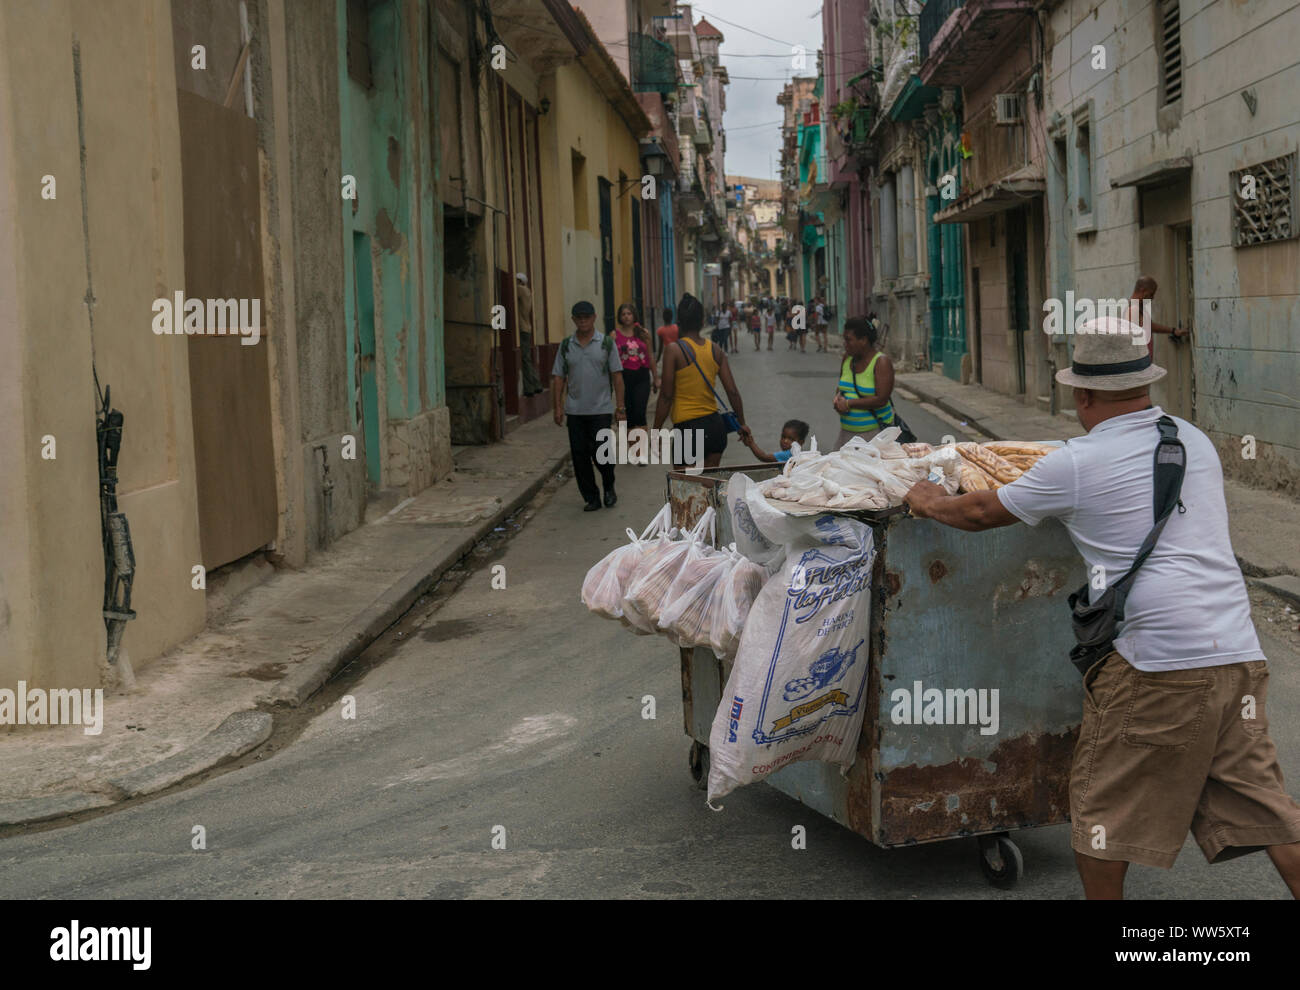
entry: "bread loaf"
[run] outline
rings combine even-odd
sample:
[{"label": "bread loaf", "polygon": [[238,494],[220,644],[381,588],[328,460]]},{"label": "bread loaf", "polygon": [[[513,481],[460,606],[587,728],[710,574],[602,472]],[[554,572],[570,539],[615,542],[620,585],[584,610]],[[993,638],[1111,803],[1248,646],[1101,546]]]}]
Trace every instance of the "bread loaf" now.
[{"label": "bread loaf", "polygon": [[901,445],[908,456],[914,458],[926,456],[933,452],[934,448],[930,444],[922,442],[917,442],[913,443],[905,443]]},{"label": "bread loaf", "polygon": [[1001,486],[997,482],[976,465],[964,460],[960,468],[960,489],[964,492],[968,492],[994,490]]},{"label": "bread loaf", "polygon": [[980,445],[985,449],[1005,457],[1013,455],[1033,455],[1037,458],[1045,455],[1056,448],[1046,444],[1026,441],[989,441]]},{"label": "bread loaf", "polygon": [[1003,456],[1013,465],[1023,471],[1029,470],[1041,457],[1037,455],[1029,454],[1009,454]]},{"label": "bread loaf", "polygon": [[956,444],[959,453],[969,461],[982,469],[996,480],[1004,484],[1011,482],[1023,474],[1023,470],[998,454],[973,442]]}]

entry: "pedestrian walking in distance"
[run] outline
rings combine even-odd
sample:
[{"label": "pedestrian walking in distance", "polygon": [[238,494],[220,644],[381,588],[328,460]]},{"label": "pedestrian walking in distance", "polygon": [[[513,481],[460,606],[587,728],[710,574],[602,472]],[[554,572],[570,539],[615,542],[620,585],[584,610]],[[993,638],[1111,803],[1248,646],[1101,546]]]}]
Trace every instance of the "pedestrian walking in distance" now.
[{"label": "pedestrian walking in distance", "polygon": [[647,407],[650,394],[659,387],[659,375],[653,357],[652,339],[648,330],[639,324],[634,305],[626,302],[619,306],[614,336],[622,366],[627,414],[627,430],[644,429],[647,423]]},{"label": "pedestrian walking in distance", "polygon": [[688,293],[682,296],[678,308],[679,338],[677,344],[665,351],[662,377],[654,424],[657,430],[671,416],[674,426],[676,451],[684,451],[685,430],[702,430],[704,440],[704,467],[716,467],[727,444],[727,430],[719,408],[714,388],[715,381],[720,380],[739,424],[741,439],[751,435],[745,422],[741,395],[734,380],[725,349],[717,341],[704,341],[700,334],[703,327],[704,311],[701,302]]},{"label": "pedestrian walking in distance", "polygon": [[1252,621],[1247,589],[1231,545],[1220,458],[1213,443],[1199,428],[1152,405],[1149,387],[1166,373],[1120,321],[1108,317],[1086,322],[1076,332],[1071,366],[1058,371],[1055,380],[1072,388],[1077,415],[1087,434],[1044,456],[1019,478],[996,490],[949,496],[937,485],[921,481],[905,497],[913,515],[971,532],[1059,517],[1092,575],[1102,575],[1106,593],[1088,587],[1084,606],[1110,610],[1110,622],[1089,624],[1070,659],[1083,670],[1082,721],[1069,778],[1071,841],[1087,898],[1120,899],[1129,863],[1170,869],[1190,833],[1211,865],[1264,849],[1293,895],[1300,898],[1300,807],[1286,792],[1266,713],[1269,671]]},{"label": "pedestrian walking in distance", "polygon": [[825,297],[819,297],[814,306],[815,328],[815,340],[818,352],[828,352],[828,336]]},{"label": "pedestrian walking in distance", "polygon": [[724,301],[716,315],[713,339],[725,354],[730,352],[730,340],[733,317],[729,302]]},{"label": "pedestrian walking in distance", "polygon": [[664,323],[655,331],[661,342],[661,351],[665,349],[670,345],[676,342],[678,335],[678,329],[677,324],[673,322],[673,309],[665,308],[663,312]]},{"label": "pedestrian walking in distance", "polygon": [[523,393],[526,397],[541,393],[543,389],[533,356],[533,307],[531,291],[526,273],[519,272],[516,276],[516,319],[519,327],[522,385]]},{"label": "pedestrian walking in distance", "polygon": [[614,464],[598,463],[596,455],[601,446],[598,436],[601,430],[610,428],[613,420],[625,421],[626,415],[622,367],[613,338],[595,330],[596,311],[592,303],[584,300],[574,304],[571,311],[576,331],[561,343],[551,372],[554,418],[557,425],[565,425],[566,415],[575,478],[587,512],[601,508],[601,492],[596,483],[595,473],[598,469],[604,486],[604,506],[613,507],[617,501]]}]

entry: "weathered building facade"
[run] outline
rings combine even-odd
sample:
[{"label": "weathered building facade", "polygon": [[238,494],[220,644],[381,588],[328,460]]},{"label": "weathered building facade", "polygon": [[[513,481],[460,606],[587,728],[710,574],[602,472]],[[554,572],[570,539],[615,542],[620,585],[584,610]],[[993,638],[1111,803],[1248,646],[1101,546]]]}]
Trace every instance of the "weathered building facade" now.
[{"label": "weathered building facade", "polygon": [[1300,60],[1294,43],[1300,36],[1300,5],[1292,0],[1111,0],[1100,5],[1067,1],[1045,4],[1048,177],[1048,249],[1050,294],[1100,298],[1126,296],[1139,273],[1153,275],[1160,285],[1152,306],[1154,321],[1193,328],[1189,342],[1156,334],[1154,358],[1170,374],[1153,388],[1154,398],[1172,412],[1194,420],[1219,446],[1226,472],[1265,486],[1300,491],[1300,315],[1300,230],[1297,226]]},{"label": "weathered building facade", "polygon": [[[202,629],[211,608],[280,566],[297,568],[365,521],[366,513],[418,492],[453,470],[452,443],[490,443],[518,420],[548,409],[545,395],[524,396],[515,275],[523,272],[533,285],[532,354],[543,384],[575,300],[587,297],[610,316],[618,302],[677,290],[660,266],[677,258],[670,204],[642,201],[649,157],[675,155],[666,79],[639,95],[582,13],[561,0],[514,0],[489,6],[442,0],[149,0],[123,6],[62,1],[0,5],[0,172],[10,193],[0,243],[0,345],[7,360],[0,396],[10,416],[0,538],[6,550],[0,592],[0,686],[55,688],[114,683]],[[653,127],[637,95],[661,113],[659,141],[643,146]],[[664,160],[658,170],[672,179],[679,164]]]}]

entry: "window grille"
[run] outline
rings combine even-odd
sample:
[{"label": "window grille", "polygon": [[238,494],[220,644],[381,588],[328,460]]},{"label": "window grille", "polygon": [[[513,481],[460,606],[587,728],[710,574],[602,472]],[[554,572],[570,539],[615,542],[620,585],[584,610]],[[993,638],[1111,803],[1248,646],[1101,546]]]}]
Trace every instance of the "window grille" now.
[{"label": "window grille", "polygon": [[1296,220],[1297,210],[1297,152],[1292,153],[1255,165],[1230,172],[1233,234],[1234,246],[1239,247],[1290,239],[1297,236]]}]

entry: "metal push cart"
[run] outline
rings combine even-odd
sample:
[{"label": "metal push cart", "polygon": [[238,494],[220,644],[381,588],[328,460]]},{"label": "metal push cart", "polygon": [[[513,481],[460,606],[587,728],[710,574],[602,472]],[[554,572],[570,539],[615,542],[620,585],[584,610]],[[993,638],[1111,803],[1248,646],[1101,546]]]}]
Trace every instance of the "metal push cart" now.
[{"label": "metal push cart", "polygon": [[[765,782],[884,848],[964,837],[977,837],[982,870],[995,886],[1012,887],[1023,873],[1023,860],[1008,831],[1068,821],[1068,776],[1081,710],[1079,676],[1066,658],[1073,641],[1064,601],[1085,579],[1084,566],[1062,526],[1051,519],[1038,527],[1016,526],[970,534],[906,515],[901,508],[850,514],[871,526],[875,543],[865,711],[856,760],[846,778],[834,765],[812,761],[793,763],[767,777]],[[685,729],[691,739],[690,768],[701,787],[707,779],[709,734],[731,667],[706,647],[680,650]],[[894,724],[890,694],[900,687],[916,690],[925,689],[999,689],[997,732],[983,735],[980,725]],[[726,479],[740,471],[759,481],[777,473],[767,466],[707,469],[701,474],[669,473],[666,487],[674,526],[689,527],[710,506],[716,510],[719,546],[733,540],[725,498]]]}]

